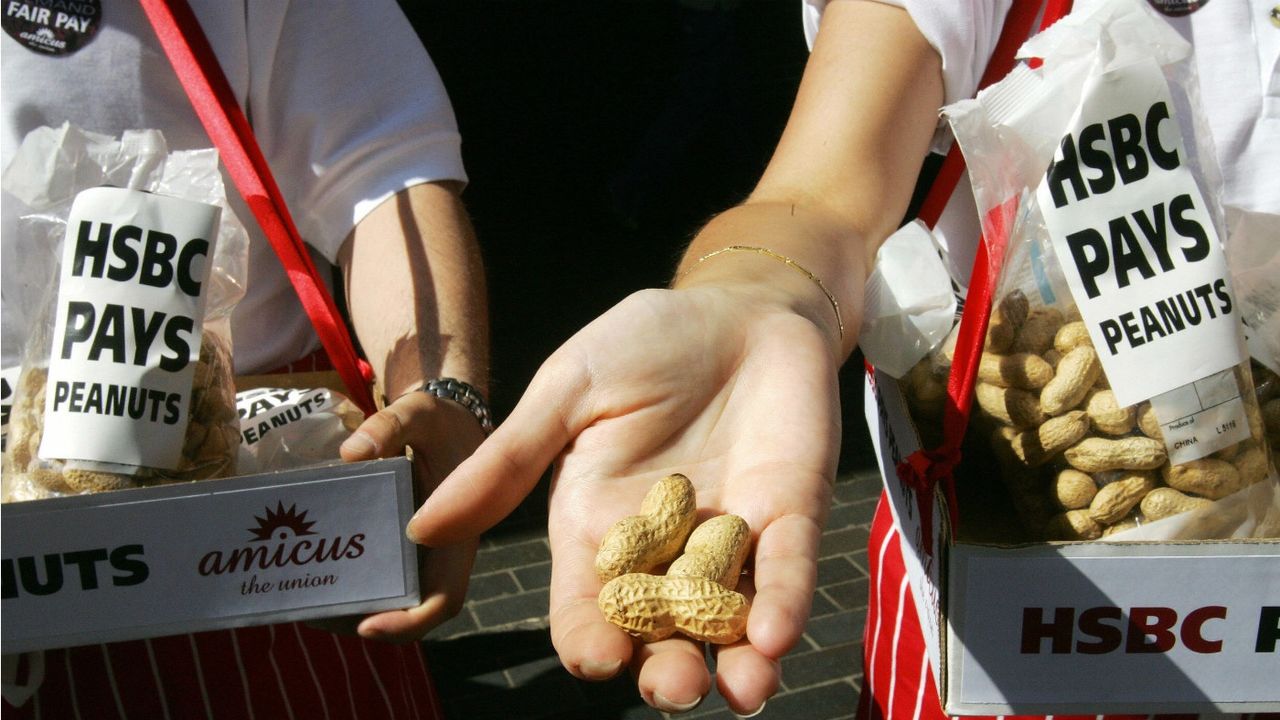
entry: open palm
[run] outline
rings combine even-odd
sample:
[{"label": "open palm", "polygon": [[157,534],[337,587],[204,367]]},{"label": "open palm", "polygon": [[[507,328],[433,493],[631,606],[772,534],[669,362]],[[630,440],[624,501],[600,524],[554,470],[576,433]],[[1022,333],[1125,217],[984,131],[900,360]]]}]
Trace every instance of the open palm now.
[{"label": "open palm", "polygon": [[552,553],[551,634],[563,664],[578,677],[604,680],[629,663],[648,703],[676,710],[706,695],[711,679],[701,644],[679,637],[643,646],[604,620],[595,603],[600,588],[593,559],[602,536],[615,519],[637,512],[642,498],[657,479],[676,471],[689,477],[697,488],[700,519],[727,512],[741,515],[752,528],[756,549],[740,589],[754,598],[745,640],[719,649],[716,675],[720,690],[734,710],[752,711],[773,694],[779,682],[777,660],[797,641],[807,618],[816,578],[817,548],[829,500],[840,435],[835,361],[817,326],[792,312],[719,287],[679,290],[648,290],[632,295],[570,339],[543,365],[508,420],[438,488],[409,526],[411,537],[435,547],[471,538],[496,523],[521,501],[554,462],[549,513],[549,539]]}]

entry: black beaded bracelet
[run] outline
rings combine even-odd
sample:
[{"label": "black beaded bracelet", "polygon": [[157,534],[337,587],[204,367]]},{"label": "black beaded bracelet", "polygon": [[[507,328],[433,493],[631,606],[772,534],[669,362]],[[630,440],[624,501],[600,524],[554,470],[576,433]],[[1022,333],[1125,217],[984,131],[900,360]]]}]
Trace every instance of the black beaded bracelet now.
[{"label": "black beaded bracelet", "polygon": [[445,378],[432,379],[425,383],[419,390],[437,397],[447,399],[459,404],[475,415],[479,422],[483,431],[487,434],[493,431],[494,427],[489,408],[481,393],[472,385],[453,378]]}]

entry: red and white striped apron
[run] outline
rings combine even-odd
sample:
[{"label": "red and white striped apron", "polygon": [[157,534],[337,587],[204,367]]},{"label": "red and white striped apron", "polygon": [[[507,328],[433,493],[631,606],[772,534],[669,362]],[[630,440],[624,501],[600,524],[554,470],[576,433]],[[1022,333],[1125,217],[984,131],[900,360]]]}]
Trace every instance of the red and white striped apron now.
[{"label": "red and white striped apron", "polygon": [[11,684],[37,686],[35,694],[16,708],[5,701],[4,718],[176,720],[190,718],[281,720],[358,719],[435,720],[443,715],[419,645],[381,643],[315,629],[298,622],[78,647],[22,655]]}]

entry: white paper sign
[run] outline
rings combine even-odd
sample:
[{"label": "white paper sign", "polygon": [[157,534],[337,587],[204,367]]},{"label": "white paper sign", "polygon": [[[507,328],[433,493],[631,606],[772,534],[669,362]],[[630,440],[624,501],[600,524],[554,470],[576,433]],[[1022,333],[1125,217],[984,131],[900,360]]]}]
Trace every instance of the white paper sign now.
[{"label": "white paper sign", "polygon": [[188,420],[194,368],[199,353],[207,278],[220,216],[219,207],[132,190],[103,187],[84,191],[74,200],[67,223],[51,353],[43,437],[39,452],[42,458],[84,460],[168,469],[178,466]]},{"label": "white paper sign", "polygon": [[1128,406],[1242,362],[1239,320],[1225,257],[1204,198],[1187,164],[1188,154],[1174,114],[1175,104],[1156,61],[1147,59],[1090,78],[1081,106],[1036,195],[1070,288],[1120,406]]}]

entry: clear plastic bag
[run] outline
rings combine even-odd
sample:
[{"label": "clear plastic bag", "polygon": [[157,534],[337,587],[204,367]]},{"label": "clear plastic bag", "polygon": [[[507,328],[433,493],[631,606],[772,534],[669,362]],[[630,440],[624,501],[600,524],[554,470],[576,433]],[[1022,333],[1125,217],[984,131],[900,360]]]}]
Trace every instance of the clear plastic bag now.
[{"label": "clear plastic bag", "polygon": [[[120,138],[106,137],[66,124],[58,128],[42,127],[27,135],[2,179],[5,192],[29,209],[19,226],[24,246],[63,248],[76,198],[107,188],[145,204],[154,197],[206,208],[216,233],[202,249],[157,235],[129,239],[119,232],[107,247],[104,234],[87,238],[101,240],[101,255],[84,261],[95,279],[131,264],[138,268],[136,276],[119,281],[125,292],[154,292],[159,285],[185,285],[194,312],[180,318],[134,306],[103,305],[110,313],[81,302],[82,316],[58,308],[62,262],[55,262],[51,276],[35,279],[47,289],[40,299],[23,298],[34,310],[22,352],[22,370],[15,387],[4,459],[4,502],[235,475],[239,430],[236,412],[230,328],[230,313],[245,291],[248,236],[226,200],[216,152],[212,150],[170,152],[159,131],[129,131]],[[137,463],[129,453],[119,458],[41,457],[48,407],[71,404],[87,416],[163,417],[177,439],[165,464]],[[80,383],[58,383],[51,403],[48,386],[52,358],[69,356],[70,337],[87,334],[91,316],[96,324],[90,357],[121,357],[142,378],[155,378],[169,371],[185,383],[180,392],[166,394],[142,384],[114,385],[90,375]],[[82,441],[63,432],[62,445]],[[130,438],[142,446],[146,438]]]},{"label": "clear plastic bag", "polygon": [[867,360],[879,370],[895,378],[903,378],[923,358],[927,356],[945,340],[953,328],[957,303],[946,268],[939,254],[931,231],[922,222],[914,221],[905,225],[888,238],[878,251],[875,265],[866,282],[862,325],[859,331],[859,346]]},{"label": "clear plastic bag", "polygon": [[1221,183],[1204,119],[1189,45],[1138,0],[1107,0],[1059,22],[1023,46],[1022,55],[1044,59],[1038,70],[1024,65],[977,97],[944,110],[965,155],[986,237],[1005,240],[997,290],[975,392],[974,432],[985,433],[1018,517],[1033,538],[1053,540],[1143,540],[1274,536],[1278,481],[1222,246],[1230,241],[1217,193]]},{"label": "clear plastic bag", "polygon": [[339,462],[339,447],[364,420],[364,415],[352,401],[340,392],[327,388],[278,388],[264,387],[244,390],[236,394],[236,403],[240,426],[239,449],[239,467],[242,474],[267,472]]}]

